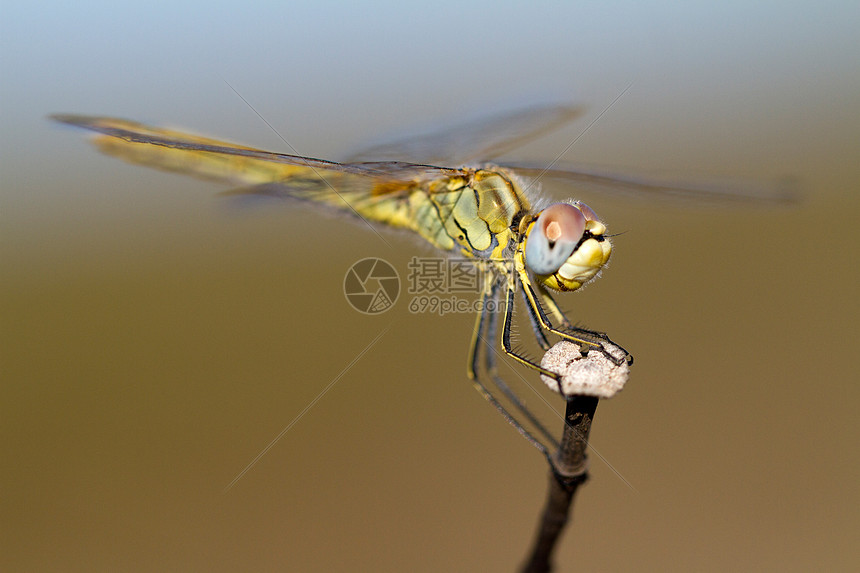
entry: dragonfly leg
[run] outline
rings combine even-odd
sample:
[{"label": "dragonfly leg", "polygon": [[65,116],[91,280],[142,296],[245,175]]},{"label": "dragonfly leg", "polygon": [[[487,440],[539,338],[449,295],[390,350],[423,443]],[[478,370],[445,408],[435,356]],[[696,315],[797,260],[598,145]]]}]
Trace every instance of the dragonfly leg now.
[{"label": "dragonfly leg", "polygon": [[[557,380],[560,378],[558,374],[544,368],[539,364],[531,359],[514,351],[511,342],[511,333],[513,312],[516,286],[516,278],[510,276],[505,297],[505,314],[502,329],[502,345],[506,354],[518,362],[544,375],[549,376]],[[552,332],[552,328],[547,328],[548,321],[543,313],[543,310],[538,307],[536,310],[543,316],[539,319],[540,324],[546,329]]]},{"label": "dragonfly leg", "polygon": [[487,305],[487,292],[482,292],[482,306],[476,316],[476,320],[474,325],[470,343],[470,347],[467,364],[467,375],[470,380],[477,380],[478,374],[478,364],[480,352],[480,346],[482,342],[482,333],[485,323],[485,317]]},{"label": "dragonfly leg", "polygon": [[606,333],[592,330],[580,327],[573,326],[552,296],[550,292],[543,286],[538,283],[537,290],[541,297],[544,304],[545,304],[564,330],[570,332],[576,332],[591,336],[606,342],[624,351],[628,363],[632,363],[633,358],[629,353],[616,343],[613,342]]},{"label": "dragonfly leg", "polygon": [[[573,329],[574,327],[546,288],[542,284],[538,283],[536,288],[542,297],[544,302],[557,322],[565,329]],[[526,297],[527,303],[529,299]]]},{"label": "dragonfly leg", "polygon": [[[574,327],[567,318],[547,290],[538,285],[538,289],[550,311],[563,328],[555,328],[550,322],[541,304],[541,300],[531,283],[525,270],[519,270],[518,275],[523,286],[523,290],[530,313],[543,329],[565,340],[577,343],[586,348],[590,347],[600,351],[615,364],[619,365],[625,362],[629,365],[634,361],[632,355],[620,346],[616,344],[604,333],[579,327]],[[618,358],[607,350],[606,344],[623,350],[624,357]]]},{"label": "dragonfly leg", "polygon": [[525,293],[525,289],[522,289],[521,292],[528,312],[530,323],[536,339],[538,343],[545,352],[550,349],[551,346],[544,333],[539,319],[529,303],[527,295]]},{"label": "dragonfly leg", "polygon": [[557,443],[550,433],[535,417],[527,408],[523,402],[497,374],[493,357],[494,349],[489,341],[484,335],[485,330],[491,333],[496,330],[496,322],[495,313],[490,311],[490,302],[497,299],[497,289],[492,282],[495,278],[491,273],[487,273],[484,291],[482,295],[482,308],[477,317],[472,338],[472,344],[469,355],[468,374],[474,386],[483,397],[494,406],[507,422],[514,426],[519,433],[532,445],[542,453],[552,465],[553,460],[547,447],[526,428],[501,404],[489,388],[483,383],[478,375],[480,352],[483,344],[486,369],[496,387],[506,396],[517,409],[524,416],[557,448]]},{"label": "dragonfly leg", "polygon": [[[485,356],[485,363],[486,371],[495,385],[516,407],[535,429],[547,439],[549,444],[554,448],[558,448],[558,442],[551,432],[536,417],[499,374],[496,365],[495,356],[499,354],[496,344],[498,329],[498,314],[494,312],[489,314],[487,329]],[[498,299],[498,293],[494,293],[494,299]]]}]

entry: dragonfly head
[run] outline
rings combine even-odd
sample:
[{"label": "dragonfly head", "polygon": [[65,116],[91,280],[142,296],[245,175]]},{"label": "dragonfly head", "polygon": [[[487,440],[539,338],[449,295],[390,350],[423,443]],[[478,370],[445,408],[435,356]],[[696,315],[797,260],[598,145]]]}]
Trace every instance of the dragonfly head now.
[{"label": "dragonfly head", "polygon": [[595,277],[608,260],[611,253],[611,243],[605,236],[606,228],[592,209],[583,203],[576,201],[570,203],[556,203],[546,208],[528,223],[525,233],[524,246],[525,266],[534,273],[543,285],[554,290],[565,291],[576,290]]}]

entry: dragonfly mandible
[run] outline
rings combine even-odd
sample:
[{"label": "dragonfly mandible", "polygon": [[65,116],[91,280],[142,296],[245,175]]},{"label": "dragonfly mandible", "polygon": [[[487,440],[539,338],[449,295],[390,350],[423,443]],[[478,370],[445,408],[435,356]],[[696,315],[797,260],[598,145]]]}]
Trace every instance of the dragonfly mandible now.
[{"label": "dragonfly mandible", "polygon": [[[93,142],[100,151],[132,163],[242,186],[231,194],[266,195],[323,205],[358,217],[367,222],[413,231],[439,250],[470,259],[483,277],[482,311],[478,313],[469,351],[468,376],[481,394],[531,443],[553,463],[550,451],[558,442],[497,372],[489,340],[499,337],[505,356],[560,383],[560,376],[512,347],[511,332],[516,295],[520,292],[538,344],[545,351],[550,348],[548,334],[606,354],[613,361],[633,362],[628,352],[609,354],[605,346],[613,344],[604,333],[576,327],[569,321],[549,292],[575,291],[598,276],[611,255],[612,247],[605,225],[590,207],[576,200],[535,207],[530,177],[544,177],[603,190],[726,199],[743,198],[748,194],[719,187],[676,185],[579,169],[556,169],[524,164],[487,164],[490,160],[582,115],[581,107],[555,106],[522,110],[450,130],[372,148],[344,163],[267,151],[115,118],[54,114],[53,120],[96,132]],[[483,368],[492,383],[535,430],[530,431],[505,407],[479,373]],[[487,311],[492,300],[504,308],[500,337],[497,313]]]}]

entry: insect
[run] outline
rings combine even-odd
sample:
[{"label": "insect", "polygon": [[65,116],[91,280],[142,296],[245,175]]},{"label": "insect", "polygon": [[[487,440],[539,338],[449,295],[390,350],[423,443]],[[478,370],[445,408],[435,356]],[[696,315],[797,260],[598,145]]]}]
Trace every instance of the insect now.
[{"label": "insect", "polygon": [[[558,106],[529,109],[435,134],[372,148],[345,163],[271,152],[114,118],[55,114],[51,119],[98,133],[93,142],[102,152],[133,163],[243,186],[232,193],[265,195],[299,200],[339,210],[369,222],[412,231],[442,251],[471,260],[482,277],[482,310],[477,317],[469,351],[468,375],[482,395],[539,450],[551,461],[549,448],[558,444],[550,432],[539,422],[496,371],[494,356],[497,351],[488,341],[498,336],[498,314],[487,310],[493,301],[503,308],[500,339],[504,355],[558,382],[560,377],[512,347],[511,331],[517,292],[521,293],[538,344],[545,351],[551,347],[546,334],[576,343],[585,351],[602,351],[613,361],[633,362],[629,353],[609,355],[606,347],[612,344],[606,334],[573,326],[549,293],[574,291],[596,278],[610,257],[613,248],[605,225],[589,206],[579,201],[559,202],[537,209],[530,198],[531,184],[525,177],[545,177],[601,189],[624,190],[638,193],[743,198],[747,193],[721,188],[675,186],[581,170],[544,168],[522,164],[493,165],[484,163],[581,115],[580,108]],[[492,388],[498,389],[531,425],[531,432],[501,403]],[[494,386],[483,381],[482,369]]]}]

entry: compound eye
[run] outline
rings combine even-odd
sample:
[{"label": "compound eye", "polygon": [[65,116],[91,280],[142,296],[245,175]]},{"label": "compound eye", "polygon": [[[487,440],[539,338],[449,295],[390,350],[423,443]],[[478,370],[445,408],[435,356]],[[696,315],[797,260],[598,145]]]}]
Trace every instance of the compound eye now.
[{"label": "compound eye", "polygon": [[580,210],[587,220],[596,221],[600,221],[600,219],[597,215],[593,209],[586,204],[580,201],[574,201],[574,205]]},{"label": "compound eye", "polygon": [[533,225],[526,240],[525,257],[526,266],[538,275],[548,275],[556,272],[572,254],[583,235],[586,224],[586,216],[575,206],[565,203],[557,203],[543,210]]}]

